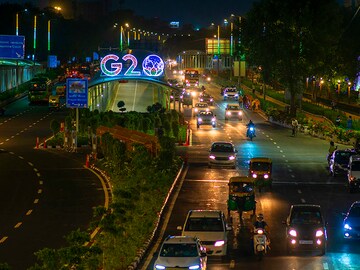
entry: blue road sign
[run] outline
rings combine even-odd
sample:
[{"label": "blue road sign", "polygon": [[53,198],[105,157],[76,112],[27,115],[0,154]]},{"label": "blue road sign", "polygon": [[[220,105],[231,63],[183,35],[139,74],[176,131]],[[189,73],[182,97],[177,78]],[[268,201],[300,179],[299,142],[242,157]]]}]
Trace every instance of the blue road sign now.
[{"label": "blue road sign", "polygon": [[0,58],[13,59],[24,59],[25,51],[25,37],[23,36],[9,35],[0,35]]},{"label": "blue road sign", "polygon": [[66,96],[66,106],[69,108],[87,108],[88,106],[88,79],[68,78],[66,81],[66,87],[67,91]]}]

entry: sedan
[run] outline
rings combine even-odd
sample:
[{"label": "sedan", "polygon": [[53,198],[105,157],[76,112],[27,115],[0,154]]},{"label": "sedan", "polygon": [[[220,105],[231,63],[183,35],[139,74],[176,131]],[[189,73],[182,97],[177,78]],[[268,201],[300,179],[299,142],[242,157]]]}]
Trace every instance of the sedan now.
[{"label": "sedan", "polygon": [[236,161],[237,151],[234,146],[231,142],[214,142],[211,146],[210,151],[209,149],[208,166],[210,169],[213,165],[222,166],[227,166],[231,167],[235,169],[236,167]]},{"label": "sedan", "polygon": [[355,201],[351,206],[347,213],[343,213],[344,218],[343,223],[343,235],[345,239],[360,239],[360,201]]},{"label": "sedan", "polygon": [[290,254],[294,251],[299,250],[320,250],[320,254],[324,255],[326,251],[327,232],[326,231],[325,222],[322,215],[320,205],[302,204],[301,204],[291,206],[289,216],[285,222],[286,226],[287,252]]}]

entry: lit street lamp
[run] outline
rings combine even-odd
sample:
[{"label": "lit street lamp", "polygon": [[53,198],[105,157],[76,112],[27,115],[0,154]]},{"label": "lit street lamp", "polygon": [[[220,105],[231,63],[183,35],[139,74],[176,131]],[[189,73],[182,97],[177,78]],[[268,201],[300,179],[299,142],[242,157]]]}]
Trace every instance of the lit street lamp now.
[{"label": "lit street lamp", "polygon": [[347,88],[349,103],[350,101],[350,94],[351,82],[348,82],[348,88]]},{"label": "lit street lamp", "polygon": [[341,82],[339,79],[337,82],[338,86],[337,84],[338,87],[337,88],[337,93],[340,94],[340,86]]}]

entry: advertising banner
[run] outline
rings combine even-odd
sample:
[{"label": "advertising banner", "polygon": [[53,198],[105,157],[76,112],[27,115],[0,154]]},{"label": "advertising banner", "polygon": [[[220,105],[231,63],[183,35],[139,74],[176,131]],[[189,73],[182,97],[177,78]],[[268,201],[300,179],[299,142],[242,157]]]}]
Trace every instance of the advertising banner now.
[{"label": "advertising banner", "polygon": [[25,37],[23,36],[9,35],[0,35],[0,60],[1,58],[12,59],[24,59],[25,51]]}]

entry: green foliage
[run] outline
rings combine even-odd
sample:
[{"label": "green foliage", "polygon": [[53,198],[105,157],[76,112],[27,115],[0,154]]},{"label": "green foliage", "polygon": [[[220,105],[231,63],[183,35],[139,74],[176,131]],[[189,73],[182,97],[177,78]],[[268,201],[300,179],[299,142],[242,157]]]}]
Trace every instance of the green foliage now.
[{"label": "green foliage", "polygon": [[60,122],[55,119],[52,119],[50,122],[50,128],[52,131],[54,136],[56,134],[60,131]]},{"label": "green foliage", "polygon": [[0,270],[11,270],[10,266],[6,263],[0,263]]}]

